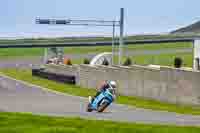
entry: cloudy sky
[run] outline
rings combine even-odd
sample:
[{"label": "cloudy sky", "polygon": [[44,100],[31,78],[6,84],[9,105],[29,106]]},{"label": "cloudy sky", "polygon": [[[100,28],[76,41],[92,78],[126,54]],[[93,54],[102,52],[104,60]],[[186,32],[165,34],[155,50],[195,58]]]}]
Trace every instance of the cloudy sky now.
[{"label": "cloudy sky", "polygon": [[1,0],[0,9],[0,14],[1,18],[0,25],[0,37],[5,37],[9,36],[16,37],[25,36],[23,37],[40,36],[70,36],[107,35],[111,35],[112,31],[111,27],[104,28],[100,27],[72,26],[59,26],[37,25],[35,24],[35,20],[37,17],[46,18],[69,19],[67,18],[76,19],[88,19],[119,20],[119,12],[121,7],[125,8],[125,34],[131,35],[134,34],[149,34],[164,33],[187,25],[200,20],[200,14],[198,10],[200,3],[200,1],[196,0],[119,0],[121,1],[115,0]]}]

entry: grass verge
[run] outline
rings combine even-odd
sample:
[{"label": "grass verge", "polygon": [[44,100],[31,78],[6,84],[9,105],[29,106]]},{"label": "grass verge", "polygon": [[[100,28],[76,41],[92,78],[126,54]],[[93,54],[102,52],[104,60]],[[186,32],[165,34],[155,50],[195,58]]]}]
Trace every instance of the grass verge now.
[{"label": "grass verge", "polygon": [[[6,75],[14,78],[20,80],[25,81],[29,83],[35,84],[49,89],[65,93],[78,96],[87,97],[90,95],[94,95],[96,91],[93,89],[80,88],[80,87],[72,85],[68,85],[60,83],[59,83],[45,79],[44,79],[37,77],[33,77],[30,70],[24,69],[4,69],[0,71]],[[154,100],[145,99],[137,97],[119,96],[118,95],[116,103],[125,104],[131,106],[142,108],[155,110],[164,111],[174,112],[182,114],[187,114],[200,115],[200,107],[194,106],[196,107],[190,106],[186,106],[173,104],[161,102]]]},{"label": "grass verge", "polygon": [[[176,57],[180,57],[183,61],[183,62],[182,66],[185,67],[192,67],[193,61],[193,54],[191,53],[175,53],[171,54],[164,54],[152,55],[154,54],[146,55],[142,55],[130,56],[131,61],[135,64],[145,65],[152,64],[166,66],[172,66],[173,68],[174,64],[174,60]],[[72,59],[72,64],[82,64],[84,60],[84,59],[79,58],[81,59]],[[118,56],[115,56],[114,59],[114,63],[117,64],[118,64]],[[122,60],[122,62],[126,62],[125,61],[127,57],[123,57]]]},{"label": "grass verge", "polygon": [[56,117],[42,116],[29,114],[17,113],[0,113],[0,132],[3,133],[69,133],[67,132],[74,133],[127,133],[198,133],[200,132],[200,128],[198,127],[183,127],[175,126],[157,125],[129,123],[107,121],[97,120],[99,121],[93,120],[89,120],[77,118]]},{"label": "grass verge", "polygon": [[[124,47],[124,50],[134,51],[135,50],[154,50],[171,49],[177,49],[188,48],[192,48],[192,43],[184,42],[180,43],[161,43],[160,45],[156,44],[157,45],[153,44],[137,45],[128,45]],[[12,58],[14,57],[19,58],[23,56],[42,56],[44,53],[44,48],[29,48],[31,49],[23,48],[16,48],[8,49],[4,48],[6,49],[0,49],[0,58]],[[110,52],[112,51],[112,47],[110,46],[95,46],[93,47],[70,47],[64,48],[64,52],[67,54],[80,54],[95,53]]]}]

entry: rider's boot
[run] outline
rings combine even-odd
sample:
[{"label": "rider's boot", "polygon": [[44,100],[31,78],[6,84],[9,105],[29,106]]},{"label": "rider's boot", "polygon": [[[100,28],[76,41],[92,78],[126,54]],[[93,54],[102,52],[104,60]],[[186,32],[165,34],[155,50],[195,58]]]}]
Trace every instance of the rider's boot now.
[{"label": "rider's boot", "polygon": [[92,97],[90,96],[88,97],[89,103],[92,103]]}]

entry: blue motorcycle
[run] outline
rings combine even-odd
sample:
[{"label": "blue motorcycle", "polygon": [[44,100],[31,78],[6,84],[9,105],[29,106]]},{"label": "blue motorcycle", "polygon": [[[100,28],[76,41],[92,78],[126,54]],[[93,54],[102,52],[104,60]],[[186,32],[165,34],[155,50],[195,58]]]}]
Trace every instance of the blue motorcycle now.
[{"label": "blue motorcycle", "polygon": [[92,112],[94,110],[98,112],[103,112],[114,100],[114,95],[115,95],[112,89],[106,89],[106,90],[101,92],[92,102],[88,104],[87,108],[87,112]]}]

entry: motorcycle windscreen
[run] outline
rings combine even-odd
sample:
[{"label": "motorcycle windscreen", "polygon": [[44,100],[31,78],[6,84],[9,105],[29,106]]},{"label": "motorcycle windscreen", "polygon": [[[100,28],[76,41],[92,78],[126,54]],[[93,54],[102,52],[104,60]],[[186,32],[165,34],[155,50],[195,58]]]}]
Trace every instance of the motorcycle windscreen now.
[{"label": "motorcycle windscreen", "polygon": [[104,94],[104,96],[108,99],[110,103],[113,102],[113,94],[107,89]]}]

